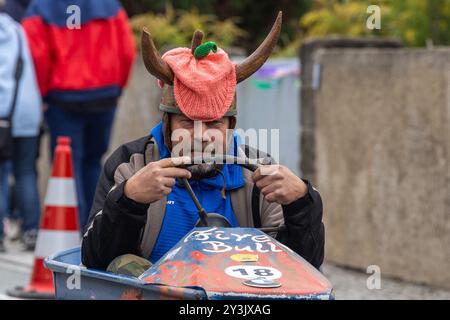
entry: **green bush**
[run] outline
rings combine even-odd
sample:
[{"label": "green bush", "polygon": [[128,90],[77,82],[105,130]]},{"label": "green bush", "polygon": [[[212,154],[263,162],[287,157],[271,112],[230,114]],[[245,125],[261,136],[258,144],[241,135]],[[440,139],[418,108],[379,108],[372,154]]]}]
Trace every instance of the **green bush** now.
[{"label": "green bush", "polygon": [[143,26],[149,30],[154,40],[155,44],[158,48],[168,48],[181,46],[186,47],[190,45],[193,33],[197,30],[202,30],[204,33],[204,39],[211,41],[216,41],[220,47],[226,48],[237,45],[238,41],[247,37],[247,33],[237,26],[238,17],[230,17],[224,20],[219,20],[214,14],[201,14],[195,7],[188,11],[179,9],[175,10],[171,5],[167,5],[165,12],[161,14],[149,13],[140,14],[132,17],[131,23],[136,42],[140,47],[140,39]]},{"label": "green bush", "polygon": [[[434,0],[430,1],[420,0],[404,0],[400,1],[382,0],[317,0],[312,10],[307,13],[300,20],[300,25],[303,30],[303,37],[312,37],[334,35],[357,36],[381,36],[396,37],[401,39],[406,46],[425,46],[429,39],[436,45],[450,45],[450,0]],[[366,28],[366,21],[368,17],[366,10],[369,5],[379,5],[381,12],[381,30],[370,30]]]},{"label": "green bush", "polygon": [[[311,8],[312,4],[315,0],[294,0],[284,1],[262,0],[258,1],[246,0],[171,0],[174,10],[175,16],[167,17],[169,11],[173,9],[167,9],[167,0],[121,0],[129,16],[134,20],[133,27],[137,38],[140,37],[141,27],[146,25],[157,39],[158,46],[162,45],[170,47],[182,45],[187,46],[190,42],[194,25],[201,25],[203,30],[207,32],[207,40],[214,40],[222,47],[238,47],[249,53],[253,52],[264,39],[272,24],[278,11],[283,11],[283,23],[280,38],[274,53],[281,55],[296,55],[296,45],[292,42],[298,43],[297,36],[300,30],[298,19]],[[187,18],[180,19],[183,24],[188,20],[188,31],[181,28],[178,24],[180,12]],[[208,20],[208,16],[214,22],[205,26],[204,19]],[[158,26],[167,29],[159,31]]]}]

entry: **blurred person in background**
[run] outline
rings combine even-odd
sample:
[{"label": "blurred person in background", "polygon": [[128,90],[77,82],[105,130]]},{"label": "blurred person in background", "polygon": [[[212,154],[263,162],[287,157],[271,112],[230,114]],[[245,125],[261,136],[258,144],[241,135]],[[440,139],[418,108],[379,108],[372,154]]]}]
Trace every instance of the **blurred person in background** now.
[{"label": "blurred person in background", "polygon": [[45,116],[50,131],[52,155],[55,148],[57,136],[69,136],[72,141],[73,157],[79,210],[80,226],[84,229],[101,169],[101,158],[107,150],[118,99],[127,82],[136,53],[135,45],[126,12],[117,0],[32,0],[22,23],[27,35],[36,69],[40,92],[48,106]]},{"label": "blurred person in background", "polygon": [[[9,210],[9,203],[8,168],[11,164],[15,182],[14,194],[17,200],[16,204],[19,217],[23,220],[22,227],[23,234],[22,238],[27,250],[34,250],[36,242],[40,213],[40,205],[37,184],[35,165],[38,152],[38,136],[42,116],[41,112],[41,101],[33,64],[26,37],[20,25],[9,15],[5,12],[0,12],[0,117],[5,118],[14,110],[12,117],[13,156],[10,163],[1,162],[0,167],[0,173],[2,185],[2,204],[0,208],[0,252],[5,250],[3,240],[4,235],[3,220],[4,216]],[[17,82],[15,77],[17,61],[19,54],[23,62],[23,70]],[[15,94],[16,95],[15,108],[12,109]],[[11,8],[7,0],[5,9]],[[17,85],[17,94],[15,89]]]},{"label": "blurred person in background", "polygon": [[[13,177],[13,163],[8,159],[3,167],[0,178],[2,182],[2,194],[1,198],[3,202],[0,206],[0,210],[3,210],[4,215],[7,219],[5,221],[5,235],[12,241],[20,240],[22,235],[22,228],[23,219],[17,205],[17,200],[14,192],[15,184]],[[4,3],[4,7],[3,11],[16,21],[19,23],[23,17],[31,0],[6,0]],[[41,129],[39,133],[38,142],[38,152],[36,155],[36,161],[39,156],[39,150],[41,137],[43,133],[43,128],[41,124]],[[32,233],[27,233],[27,242],[31,242],[30,250],[34,241],[34,236],[28,237]],[[38,174],[36,171],[36,175],[38,178]]]}]

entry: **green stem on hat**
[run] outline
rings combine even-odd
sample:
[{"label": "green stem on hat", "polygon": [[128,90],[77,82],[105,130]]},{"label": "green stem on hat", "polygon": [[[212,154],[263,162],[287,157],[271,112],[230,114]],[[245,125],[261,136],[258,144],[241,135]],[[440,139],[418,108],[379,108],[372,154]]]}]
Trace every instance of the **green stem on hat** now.
[{"label": "green stem on hat", "polygon": [[205,57],[212,51],[215,53],[217,52],[217,47],[216,43],[212,41],[208,41],[199,46],[195,49],[194,54],[195,58],[200,59],[204,58]]}]

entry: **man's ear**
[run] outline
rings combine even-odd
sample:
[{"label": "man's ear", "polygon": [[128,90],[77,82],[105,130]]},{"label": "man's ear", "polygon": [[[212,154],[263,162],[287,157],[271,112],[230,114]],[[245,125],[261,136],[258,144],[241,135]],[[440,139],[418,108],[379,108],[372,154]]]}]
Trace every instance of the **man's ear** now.
[{"label": "man's ear", "polygon": [[234,130],[236,126],[237,120],[235,116],[231,116],[227,118],[229,118],[229,129],[233,129]]},{"label": "man's ear", "polygon": [[167,149],[168,149],[170,153],[172,149],[171,132],[171,118],[169,113],[165,112],[164,111],[163,118],[163,129],[164,139],[164,143]]}]

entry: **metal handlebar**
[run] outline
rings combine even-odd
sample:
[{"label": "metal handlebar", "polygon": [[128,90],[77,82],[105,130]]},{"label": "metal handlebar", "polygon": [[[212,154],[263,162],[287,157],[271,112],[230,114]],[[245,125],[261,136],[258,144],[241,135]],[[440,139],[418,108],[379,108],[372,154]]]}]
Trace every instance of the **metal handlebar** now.
[{"label": "metal handlebar", "polygon": [[[263,164],[268,164],[265,158],[261,159],[257,159],[241,158],[229,155],[219,155],[221,156],[205,157],[194,157],[191,164],[186,164],[179,166],[188,169],[193,165],[205,163],[218,164],[236,164],[254,172]],[[198,227],[209,227],[213,226],[220,227],[231,227],[231,223],[222,215],[215,213],[207,213],[200,203],[188,181],[185,177],[180,180],[186,188],[198,211],[199,219],[196,225]],[[281,227],[265,227],[257,229],[267,233],[280,231]]]}]

